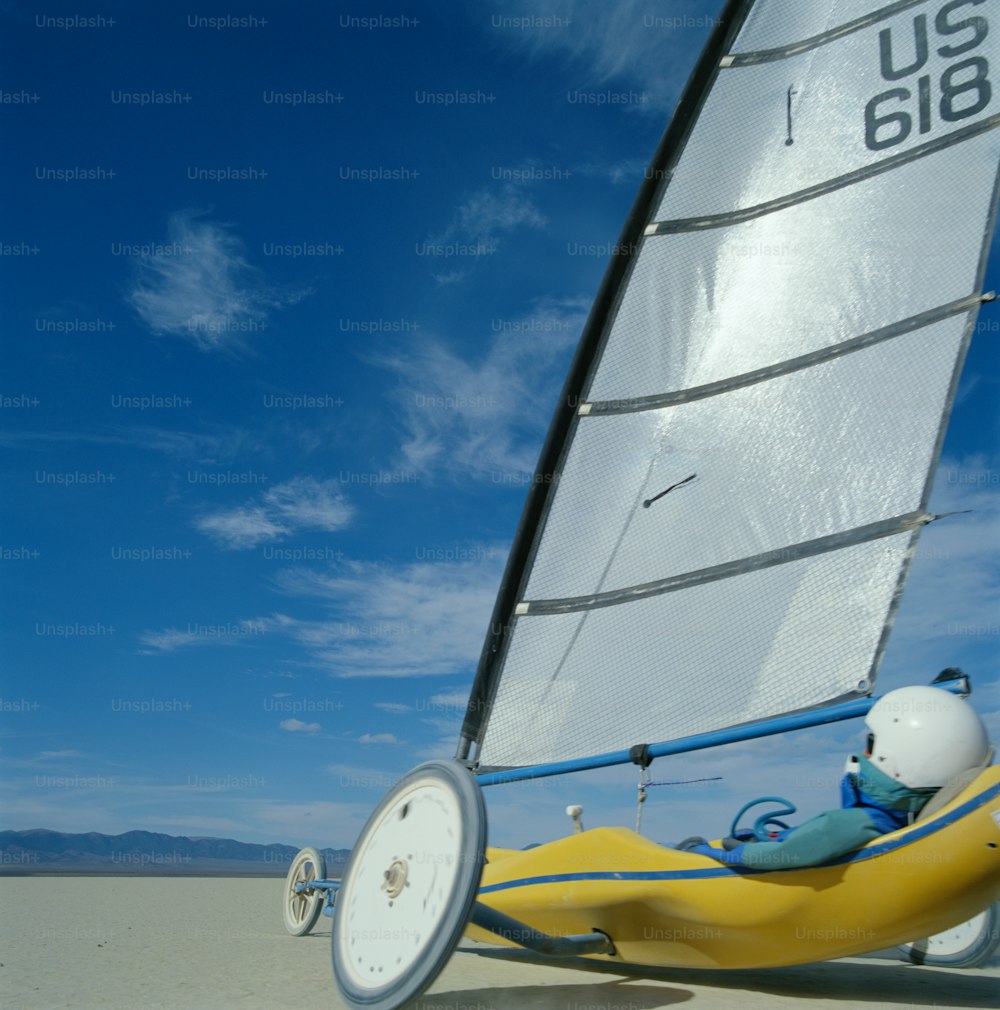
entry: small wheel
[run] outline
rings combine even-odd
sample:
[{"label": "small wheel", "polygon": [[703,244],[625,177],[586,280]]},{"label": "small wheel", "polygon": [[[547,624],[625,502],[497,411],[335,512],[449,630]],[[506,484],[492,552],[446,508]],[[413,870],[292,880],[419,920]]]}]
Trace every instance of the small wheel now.
[{"label": "small wheel", "polygon": [[1000,945],[1000,903],[996,903],[965,922],[927,938],[898,947],[912,963],[961,968],[978,966],[988,961]]},{"label": "small wheel", "polygon": [[463,933],[475,901],[485,856],[486,818],[483,796],[471,773],[457,762],[431,761],[411,770],[384,798],[368,820],[353,850],[342,879],[332,931],[332,962],[336,985],[350,1010],[395,1010],[423,993],[440,973]]},{"label": "small wheel", "polygon": [[325,858],[316,848],[307,847],[300,850],[293,860],[286,877],[283,903],[282,907],[285,929],[293,936],[307,935],[315,925],[321,913],[325,895],[322,890],[296,891],[296,885],[314,880],[325,879]]}]

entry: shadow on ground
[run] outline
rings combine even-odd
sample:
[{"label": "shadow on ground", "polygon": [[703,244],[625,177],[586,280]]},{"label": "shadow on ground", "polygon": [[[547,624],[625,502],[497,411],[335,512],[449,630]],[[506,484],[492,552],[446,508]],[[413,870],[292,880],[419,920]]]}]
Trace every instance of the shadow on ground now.
[{"label": "shadow on ground", "polygon": [[[673,988],[687,985],[736,992],[754,992],[778,997],[840,1001],[852,1006],[891,1004],[941,1005],[945,997],[949,1007],[994,1010],[998,1005],[998,981],[995,974],[972,969],[951,969],[912,965],[901,961],[849,960],[823,962],[791,967],[720,971],[660,968],[626,964],[614,964],[578,958],[560,960],[548,959],[522,949],[459,947],[459,953],[516,963],[567,967],[599,975],[616,975],[620,981],[609,984],[595,981],[593,988],[579,985],[511,988],[509,1000],[497,990],[469,990],[462,994],[467,1002],[479,1002],[500,1010],[537,1006],[602,1006],[631,1005],[637,1009],[684,1002],[692,997],[690,991]],[[573,990],[564,1005],[560,997],[553,1003],[553,989]],[[656,981],[672,988],[635,986],[640,980]],[[447,1003],[443,993],[426,999]],[[537,992],[538,1002],[518,1002],[522,995],[529,1001]],[[425,1010],[434,1010],[430,1002]]]},{"label": "shadow on ground", "polygon": [[438,992],[420,998],[413,1005],[413,1010],[454,1010],[459,1007],[480,1008],[491,1010],[551,1010],[555,1008],[592,1008],[596,1010],[619,1008],[630,1010],[651,1010],[683,1003],[692,998],[692,992],[656,986],[623,984],[628,980],[620,979],[614,982],[596,982],[592,985],[581,984],[555,985],[517,985],[469,990]]}]

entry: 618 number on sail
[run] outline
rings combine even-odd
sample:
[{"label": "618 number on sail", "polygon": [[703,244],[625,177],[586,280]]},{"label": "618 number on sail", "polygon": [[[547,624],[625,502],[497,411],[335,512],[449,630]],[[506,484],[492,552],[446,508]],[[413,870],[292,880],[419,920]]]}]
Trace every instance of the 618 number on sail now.
[{"label": "618 number on sail", "polygon": [[[967,57],[946,67],[936,83],[939,96],[936,109],[942,121],[956,122],[977,114],[989,104],[992,94],[988,59],[977,55]],[[914,95],[911,87],[896,87],[874,96],[865,107],[865,143],[870,150],[882,150],[904,142],[911,134],[914,124]],[[951,15],[964,7],[976,7],[985,0],[952,0],[940,8],[934,17],[934,28],[939,40],[948,39],[935,50],[943,58],[963,55],[980,46],[990,30],[987,19],[977,15],[955,20]],[[879,34],[880,65],[882,77],[890,81],[900,80],[918,73],[927,64],[929,49],[927,14],[919,14],[913,18],[914,60],[908,65],[897,68],[894,61],[892,29],[883,29]],[[933,119],[932,76],[924,73],[916,81],[916,118],[919,134],[931,132]],[[960,34],[960,39],[948,38]]]}]

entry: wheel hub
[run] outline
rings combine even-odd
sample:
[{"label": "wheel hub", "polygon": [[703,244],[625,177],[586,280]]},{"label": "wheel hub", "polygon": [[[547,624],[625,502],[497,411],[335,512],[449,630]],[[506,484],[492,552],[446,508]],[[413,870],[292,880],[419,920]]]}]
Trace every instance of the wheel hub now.
[{"label": "wheel hub", "polygon": [[407,885],[408,865],[406,861],[396,857],[384,873],[384,880],[381,888],[386,891],[389,899],[396,899]]}]

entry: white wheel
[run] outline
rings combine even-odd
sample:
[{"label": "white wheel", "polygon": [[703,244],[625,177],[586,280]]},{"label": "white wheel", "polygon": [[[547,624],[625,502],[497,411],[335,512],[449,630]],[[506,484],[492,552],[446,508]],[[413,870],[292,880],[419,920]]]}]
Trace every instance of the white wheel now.
[{"label": "white wheel", "polygon": [[296,891],[296,885],[319,879],[325,879],[325,860],[322,854],[314,848],[307,847],[300,850],[293,860],[286,877],[282,909],[285,928],[291,935],[300,936],[309,933],[319,919],[326,894],[320,890]]},{"label": "white wheel", "polygon": [[973,918],[925,939],[902,945],[900,949],[912,963],[956,967],[974,967],[988,961],[1000,945],[1000,903],[991,906]]},{"label": "white wheel", "polygon": [[353,849],[342,882],[332,929],[332,957],[334,976],[341,995],[351,1010],[394,1010],[423,993],[440,973],[463,933],[475,900],[484,861],[486,826],[485,807],[481,792],[469,771],[457,762],[431,761],[412,770],[384,798],[369,819]]}]

